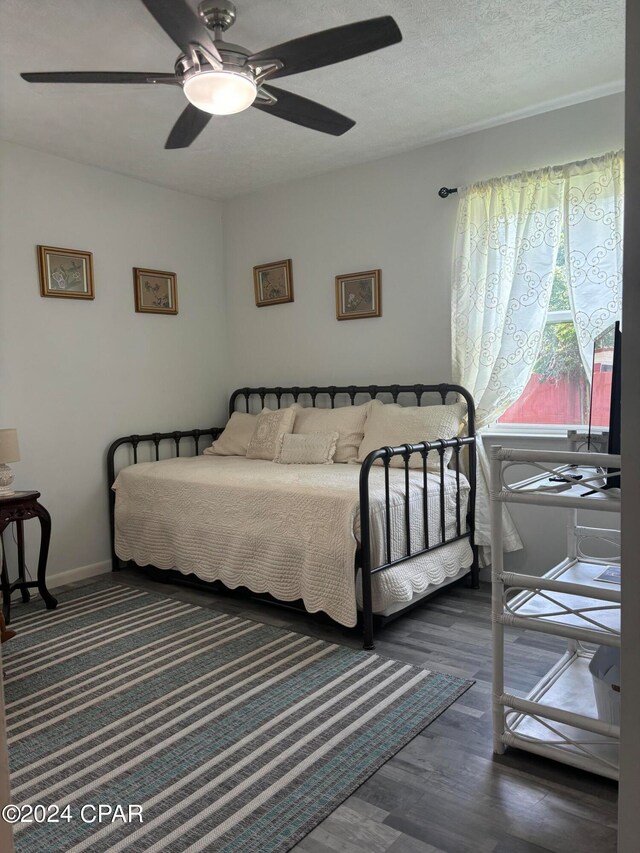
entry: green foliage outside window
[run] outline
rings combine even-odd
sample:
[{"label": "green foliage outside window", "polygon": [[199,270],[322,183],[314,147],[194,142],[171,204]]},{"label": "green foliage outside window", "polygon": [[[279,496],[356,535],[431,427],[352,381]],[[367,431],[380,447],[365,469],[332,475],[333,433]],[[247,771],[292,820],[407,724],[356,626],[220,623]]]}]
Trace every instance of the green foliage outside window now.
[{"label": "green foliage outside window", "polygon": [[[540,381],[556,382],[560,380],[567,380],[571,382],[584,382],[585,376],[575,329],[573,322],[550,323],[545,326],[540,352],[533,371],[540,376]],[[568,311],[570,307],[564,246],[563,240],[559,248],[548,312],[559,311]]]}]

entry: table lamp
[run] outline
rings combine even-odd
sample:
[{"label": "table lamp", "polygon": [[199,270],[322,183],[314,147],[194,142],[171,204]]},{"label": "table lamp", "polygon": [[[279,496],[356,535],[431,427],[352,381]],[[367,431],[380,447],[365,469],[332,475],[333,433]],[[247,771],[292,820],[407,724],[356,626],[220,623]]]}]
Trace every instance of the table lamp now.
[{"label": "table lamp", "polygon": [[20,461],[17,433],[17,429],[0,429],[0,498],[14,494],[12,487],[14,479],[14,475],[11,469],[7,463],[16,462]]}]

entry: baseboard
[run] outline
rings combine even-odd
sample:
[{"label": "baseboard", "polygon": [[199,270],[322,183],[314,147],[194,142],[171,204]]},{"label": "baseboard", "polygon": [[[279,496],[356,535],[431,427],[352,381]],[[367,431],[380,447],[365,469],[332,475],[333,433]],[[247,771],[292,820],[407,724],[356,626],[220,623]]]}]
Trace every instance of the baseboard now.
[{"label": "baseboard", "polygon": [[101,562],[79,567],[58,573],[47,575],[47,588],[53,589],[70,583],[100,575],[109,573],[112,567],[111,560]]}]

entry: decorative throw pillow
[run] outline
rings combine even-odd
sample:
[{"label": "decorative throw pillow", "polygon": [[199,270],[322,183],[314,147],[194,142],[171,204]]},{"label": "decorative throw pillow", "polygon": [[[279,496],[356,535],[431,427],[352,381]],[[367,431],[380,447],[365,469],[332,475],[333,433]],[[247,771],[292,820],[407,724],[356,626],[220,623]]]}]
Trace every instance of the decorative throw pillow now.
[{"label": "decorative throw pillow", "polygon": [[[420,442],[454,438],[458,436],[466,409],[466,404],[438,405],[419,407],[409,407],[396,404],[383,404],[379,403],[372,405],[366,424],[364,437],[359,449],[357,461],[361,463],[371,451],[388,446],[395,447],[405,444],[415,444]],[[429,470],[439,471],[439,454],[433,450],[427,457]],[[422,468],[422,457],[420,453],[413,453],[410,458],[410,468]],[[404,459],[398,456],[391,459],[390,467],[404,467]],[[447,449],[444,454],[445,466],[449,463],[453,450]]]},{"label": "decorative throw pillow", "polygon": [[272,462],[278,450],[281,437],[292,432],[294,423],[299,407],[294,405],[290,407],[274,411],[265,408],[257,417],[256,427],[247,450],[247,458],[264,459]]},{"label": "decorative throw pillow", "polygon": [[211,446],[204,450],[204,454],[230,456],[245,456],[257,423],[258,415],[238,412],[233,412],[224,430],[220,436]]},{"label": "decorative throw pillow", "polygon": [[282,464],[332,464],[339,436],[337,432],[326,433],[284,434],[280,439],[280,445],[277,453],[273,461]]},{"label": "decorative throw pillow", "polygon": [[298,409],[294,429],[294,434],[325,433],[338,432],[338,440],[334,460],[337,464],[356,460],[358,449],[363,438],[367,416],[371,406],[371,402],[362,405],[354,406],[347,406],[331,409],[308,407]]}]

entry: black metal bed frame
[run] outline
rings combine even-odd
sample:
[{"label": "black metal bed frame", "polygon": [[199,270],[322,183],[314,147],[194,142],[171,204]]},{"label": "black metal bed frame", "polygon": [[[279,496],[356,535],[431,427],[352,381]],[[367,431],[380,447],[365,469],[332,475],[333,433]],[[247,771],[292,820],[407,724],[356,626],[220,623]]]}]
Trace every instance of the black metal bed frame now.
[{"label": "black metal bed frame", "polygon": [[[362,628],[365,649],[373,649],[372,575],[420,555],[468,537],[473,551],[473,561],[470,571],[472,588],[479,587],[478,551],[474,541],[476,492],[475,409],[473,398],[463,386],[443,383],[437,385],[398,385],[279,387],[241,388],[234,391],[229,401],[229,416],[237,409],[237,400],[244,398],[246,412],[250,411],[252,397],[258,397],[262,408],[268,399],[274,398],[279,409],[284,398],[297,402],[303,396],[309,397],[314,406],[318,397],[329,396],[330,408],[335,408],[337,398],[348,398],[353,406],[358,396],[368,395],[369,399],[375,399],[382,394],[390,396],[395,403],[404,394],[415,395],[417,405],[421,407],[424,394],[438,394],[444,406],[449,394],[457,394],[465,400],[467,407],[467,428],[465,436],[377,449],[369,453],[361,466],[359,481],[360,543],[356,556],[356,570],[360,568],[362,583]],[[193,439],[194,456],[200,453],[200,440],[204,437],[217,438],[223,431],[222,427],[124,436],[113,442],[107,450],[107,465],[112,565],[113,571],[120,570],[120,561],[115,552],[115,494],[111,487],[115,480],[115,454],[124,444],[133,447],[133,464],[138,462],[139,444],[154,443],[156,460],[160,460],[160,443],[168,440],[175,442],[175,455],[179,456],[182,439]],[[384,465],[386,563],[373,567],[371,558],[369,477],[372,466],[379,461]],[[391,459],[400,456],[404,462],[404,519],[406,552],[404,557],[391,559],[391,522],[389,468]],[[410,482],[410,456],[417,452],[422,456],[423,547],[411,548],[409,488]],[[440,455],[440,485],[439,492],[440,514],[440,541],[430,545],[428,518],[427,461],[430,453]],[[456,492],[456,534],[447,538],[444,507],[445,499],[445,469],[443,458],[447,449],[451,449],[455,458]],[[467,476],[470,487],[464,524],[462,519],[460,489],[460,453],[468,447]],[[380,618],[382,624],[401,615],[420,602],[415,602],[389,616]],[[255,596],[274,601],[271,596]]]}]

